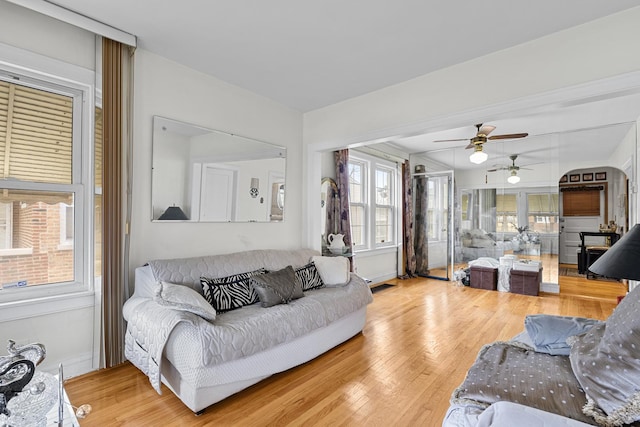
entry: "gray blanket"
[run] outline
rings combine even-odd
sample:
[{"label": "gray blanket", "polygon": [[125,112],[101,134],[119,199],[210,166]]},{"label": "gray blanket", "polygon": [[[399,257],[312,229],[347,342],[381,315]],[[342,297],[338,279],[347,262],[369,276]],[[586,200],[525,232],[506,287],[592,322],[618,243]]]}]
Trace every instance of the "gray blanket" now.
[{"label": "gray blanket", "polygon": [[508,342],[495,342],[484,347],[479,353],[477,360],[469,370],[463,384],[453,392],[451,403],[455,405],[472,405],[486,408],[498,401],[514,402],[591,424],[595,424],[593,419],[583,414],[582,408],[587,401],[585,394],[574,375],[568,357],[551,355],[537,352],[530,348]]}]

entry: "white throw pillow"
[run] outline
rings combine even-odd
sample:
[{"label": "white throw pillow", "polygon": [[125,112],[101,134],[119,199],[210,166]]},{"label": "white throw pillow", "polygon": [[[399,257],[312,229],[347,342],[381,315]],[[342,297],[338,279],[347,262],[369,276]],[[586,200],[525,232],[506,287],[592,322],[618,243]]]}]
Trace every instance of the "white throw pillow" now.
[{"label": "white throw pillow", "polygon": [[169,307],[173,309],[192,313],[208,321],[213,321],[216,316],[216,310],[205,300],[203,296],[188,286],[180,285],[162,281],[159,285],[154,299],[158,304]]},{"label": "white throw pillow", "polygon": [[313,256],[311,260],[315,265],[326,287],[339,286],[346,285],[350,279],[350,268],[349,261],[346,257],[336,256],[338,257]]}]

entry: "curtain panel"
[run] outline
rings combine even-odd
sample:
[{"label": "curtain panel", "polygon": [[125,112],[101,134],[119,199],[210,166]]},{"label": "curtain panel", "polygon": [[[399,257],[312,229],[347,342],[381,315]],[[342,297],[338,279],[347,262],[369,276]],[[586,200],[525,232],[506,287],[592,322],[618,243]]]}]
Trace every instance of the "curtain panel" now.
[{"label": "curtain panel", "polygon": [[339,213],[339,229],[337,232],[344,235],[344,244],[352,251],[352,241],[350,215],[349,202],[349,169],[348,167],[349,149],[334,151],[336,167],[336,182],[338,190],[337,202]]},{"label": "curtain panel", "polygon": [[105,367],[112,367],[125,361],[124,352],[124,334],[125,328],[122,312],[122,307],[128,295],[128,229],[130,182],[130,157],[127,150],[130,149],[131,125],[130,119],[131,109],[133,48],[103,37],[102,42],[102,104],[103,108],[102,125],[102,160],[103,164],[102,183],[102,268],[103,314],[103,361]]},{"label": "curtain panel", "polygon": [[403,225],[403,248],[404,270],[404,277],[416,277],[416,259],[414,243],[415,238],[414,221],[413,190],[410,163],[406,159],[402,165],[402,201],[403,211],[402,215]]}]

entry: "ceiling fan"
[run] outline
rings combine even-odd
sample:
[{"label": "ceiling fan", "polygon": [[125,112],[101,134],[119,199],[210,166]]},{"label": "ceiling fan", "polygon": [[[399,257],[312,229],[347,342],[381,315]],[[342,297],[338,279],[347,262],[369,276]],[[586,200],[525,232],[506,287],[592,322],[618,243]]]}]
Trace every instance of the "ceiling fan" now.
[{"label": "ceiling fan", "polygon": [[494,168],[486,170],[489,172],[494,172],[500,170],[506,170],[510,172],[510,175],[507,179],[508,183],[515,184],[520,181],[520,177],[516,174],[520,170],[531,170],[530,168],[522,167],[515,165],[515,161],[519,155],[514,154],[509,156],[513,164],[505,166],[501,166],[495,165]]},{"label": "ceiling fan", "polygon": [[475,125],[477,129],[476,135],[472,138],[441,140],[437,140],[433,142],[468,141],[469,139],[470,143],[465,148],[467,149],[474,148],[474,153],[471,154],[470,159],[471,162],[478,164],[482,163],[487,160],[488,155],[482,151],[484,143],[491,140],[512,139],[528,137],[528,133],[518,133],[487,136],[497,127],[490,125],[484,125],[481,123]]}]

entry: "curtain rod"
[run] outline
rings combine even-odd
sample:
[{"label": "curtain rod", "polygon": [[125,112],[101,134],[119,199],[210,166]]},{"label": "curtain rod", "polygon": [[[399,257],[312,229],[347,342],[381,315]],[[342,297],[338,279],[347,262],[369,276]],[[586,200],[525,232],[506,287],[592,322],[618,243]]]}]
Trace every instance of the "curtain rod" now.
[{"label": "curtain rod", "polygon": [[44,0],[8,0],[9,2],[23,7],[94,33],[133,47],[137,47],[137,41],[136,36],[101,22],[95,20],[73,11]]}]

